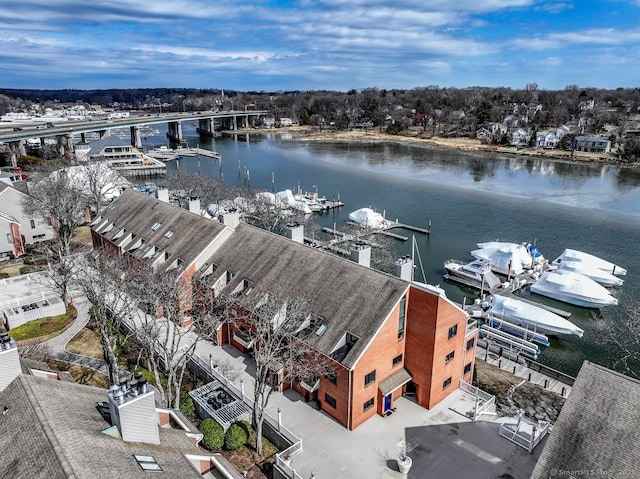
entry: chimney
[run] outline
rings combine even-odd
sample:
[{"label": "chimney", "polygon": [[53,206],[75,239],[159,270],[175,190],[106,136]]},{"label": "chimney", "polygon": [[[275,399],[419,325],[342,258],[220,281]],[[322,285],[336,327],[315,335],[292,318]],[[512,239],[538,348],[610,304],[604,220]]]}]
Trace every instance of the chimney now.
[{"label": "chimney", "polygon": [[21,372],[21,368],[17,346],[14,340],[5,331],[0,334],[0,391],[4,390]]},{"label": "chimney", "polygon": [[166,188],[158,188],[157,191],[157,199],[166,203],[169,203],[169,190]]},{"label": "chimney", "polygon": [[230,227],[228,228],[235,229],[240,223],[240,215],[238,211],[229,211],[231,212],[224,213],[220,215],[221,221],[224,225]]},{"label": "chimney", "polygon": [[201,215],[201,203],[199,198],[189,198],[187,201],[187,208],[189,211],[198,215]]},{"label": "chimney", "polygon": [[304,244],[304,226],[300,224],[296,223],[288,223],[285,228],[285,236],[290,239],[297,243]]},{"label": "chimney", "polygon": [[395,261],[395,275],[401,279],[408,281],[413,281],[413,262],[409,256],[404,256]]},{"label": "chimney", "polygon": [[133,380],[123,382],[119,385],[113,385],[108,391],[109,406],[113,425],[117,426],[123,441],[153,444],[160,444],[158,420],[153,389],[148,385],[145,378],[139,373],[135,373]]},{"label": "chimney", "polygon": [[370,267],[371,251],[371,247],[368,245],[357,243],[351,246],[350,253],[350,259],[355,262],[366,267]]}]

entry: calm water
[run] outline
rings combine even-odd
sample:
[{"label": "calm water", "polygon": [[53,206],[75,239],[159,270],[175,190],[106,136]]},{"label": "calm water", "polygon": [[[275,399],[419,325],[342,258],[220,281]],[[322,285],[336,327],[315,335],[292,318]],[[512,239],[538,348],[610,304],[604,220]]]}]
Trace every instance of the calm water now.
[{"label": "calm water", "polygon": [[[341,210],[317,216],[317,222],[329,226],[335,221],[339,228],[347,219],[349,212],[368,206],[400,222],[424,227],[432,220],[431,237],[416,236],[427,282],[441,285],[453,301],[462,302],[465,295],[468,302],[478,294],[443,281],[443,262],[450,258],[471,260],[470,251],[480,242],[496,240],[517,242],[534,240],[541,252],[552,260],[567,247],[589,252],[625,267],[628,271],[624,286],[613,292],[620,300],[619,306],[597,311],[573,307],[539,297],[534,298],[572,312],[572,321],[586,331],[583,338],[569,336],[556,339],[539,357],[540,361],[572,375],[576,374],[585,358],[613,368],[616,358],[603,339],[601,325],[624,320],[640,293],[638,279],[640,260],[634,250],[640,238],[640,172],[611,166],[574,164],[537,159],[483,156],[416,146],[323,144],[294,142],[279,136],[255,137],[251,142],[217,139],[214,144],[197,138],[187,125],[183,125],[190,144],[214,149],[222,155],[222,165],[208,158],[180,160],[180,169],[202,173],[229,183],[244,184],[248,169],[250,187],[271,191],[273,173],[276,190],[301,188],[309,192],[316,184],[320,194],[330,198],[339,196],[346,206]],[[396,242],[398,254],[410,254],[410,242]],[[147,139],[150,145],[163,142],[161,137]],[[416,279],[422,281],[422,272],[417,270]],[[413,233],[394,230],[410,237]]]}]

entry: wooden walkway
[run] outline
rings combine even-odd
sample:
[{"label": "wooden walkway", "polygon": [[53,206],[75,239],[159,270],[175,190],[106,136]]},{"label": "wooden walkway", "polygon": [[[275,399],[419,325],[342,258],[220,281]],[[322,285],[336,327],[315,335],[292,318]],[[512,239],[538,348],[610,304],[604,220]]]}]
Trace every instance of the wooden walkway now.
[{"label": "wooden walkway", "polygon": [[545,389],[556,393],[566,398],[571,390],[575,378],[531,360],[527,360],[523,358],[517,358],[509,359],[508,355],[508,351],[503,351],[502,356],[498,356],[500,347],[494,344],[489,346],[489,350],[485,349],[486,342],[479,340],[476,348],[475,359],[484,361],[516,376],[538,385]]}]

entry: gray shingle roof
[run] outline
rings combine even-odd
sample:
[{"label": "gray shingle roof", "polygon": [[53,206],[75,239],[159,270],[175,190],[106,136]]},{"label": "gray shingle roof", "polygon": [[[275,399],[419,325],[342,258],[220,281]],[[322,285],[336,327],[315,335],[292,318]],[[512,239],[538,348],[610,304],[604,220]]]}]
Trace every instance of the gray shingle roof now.
[{"label": "gray shingle roof", "polygon": [[89,154],[94,155],[98,154],[102,151],[107,147],[115,147],[120,146],[133,148],[131,145],[130,141],[127,140],[116,135],[109,135],[97,140],[90,142],[89,145],[90,147]]},{"label": "gray shingle roof", "polygon": [[[640,460],[640,381],[634,379],[589,362],[585,361],[580,371],[531,476],[532,479],[545,479],[552,477],[588,475],[585,471],[599,471],[589,475],[602,477],[637,477]],[[583,471],[570,473],[566,471]]]},{"label": "gray shingle roof", "polygon": [[96,409],[96,402],[106,400],[106,392],[99,388],[21,375],[0,394],[0,404],[9,406],[7,413],[0,417],[0,449],[2,453],[0,464],[0,477],[10,477],[14,479],[75,478],[79,479],[148,478],[150,473],[142,471],[132,454],[152,455],[165,472],[159,477],[174,478],[200,478],[183,454],[198,454],[198,450],[180,430],[160,428],[160,445],[150,445],[125,442],[102,433],[109,425]]},{"label": "gray shingle roof", "polygon": [[[167,251],[171,256],[165,264],[167,268],[177,257],[184,261],[184,266],[191,264],[210,242],[226,227],[222,224],[197,215],[186,210],[155,199],[131,189],[126,190],[99,214],[103,219],[117,225],[103,236],[110,240],[124,227],[128,232],[136,235],[136,240],[144,239],[146,245],[158,247],[160,251]],[[140,249],[131,253],[138,258],[142,258],[145,253]],[[151,228],[157,223],[161,225],[155,231]],[[167,237],[169,231],[173,232],[172,236]]]},{"label": "gray shingle roof", "polygon": [[360,339],[341,362],[348,368],[352,367],[389,314],[409,287],[408,283],[395,277],[357,264],[349,260],[305,246],[283,237],[246,224],[240,224],[232,235],[209,259],[209,263],[214,263],[218,268],[212,276],[216,278],[226,271],[233,273],[234,279],[226,288],[231,291],[245,278],[251,281],[256,291],[273,291],[273,285],[289,285],[291,290],[306,298],[313,299],[313,312],[322,318],[321,322],[328,326],[322,335],[311,334],[311,343],[322,352],[329,354],[347,331]]}]

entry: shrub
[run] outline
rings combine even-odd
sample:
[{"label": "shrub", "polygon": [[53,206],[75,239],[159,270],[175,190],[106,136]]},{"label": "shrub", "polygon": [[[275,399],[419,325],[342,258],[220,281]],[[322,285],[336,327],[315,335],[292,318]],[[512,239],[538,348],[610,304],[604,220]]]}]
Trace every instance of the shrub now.
[{"label": "shrub", "polygon": [[182,393],[180,396],[180,402],[179,409],[185,416],[190,417],[194,417],[195,409],[192,397],[187,393]]},{"label": "shrub", "polygon": [[221,450],[225,440],[225,436],[223,428],[211,418],[207,418],[202,421],[199,428],[201,433],[203,434],[202,445],[208,449],[214,451]]},{"label": "shrub", "polygon": [[40,271],[42,269],[37,266],[31,265],[33,266],[26,266],[20,267],[19,271],[20,275],[28,274]]},{"label": "shrub", "polygon": [[248,439],[248,436],[244,427],[236,422],[229,427],[224,436],[224,448],[229,451],[233,451],[238,449],[247,443]]},{"label": "shrub", "polygon": [[247,437],[250,437],[253,433],[253,429],[250,422],[249,422],[245,420],[241,420],[236,422],[236,424],[240,425],[245,431],[247,435]]},{"label": "shrub", "polygon": [[0,272],[0,279],[5,279],[10,277],[10,274],[5,272]]}]

